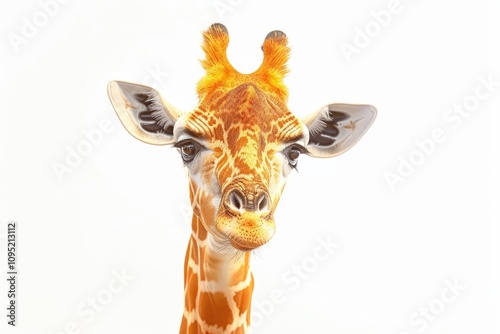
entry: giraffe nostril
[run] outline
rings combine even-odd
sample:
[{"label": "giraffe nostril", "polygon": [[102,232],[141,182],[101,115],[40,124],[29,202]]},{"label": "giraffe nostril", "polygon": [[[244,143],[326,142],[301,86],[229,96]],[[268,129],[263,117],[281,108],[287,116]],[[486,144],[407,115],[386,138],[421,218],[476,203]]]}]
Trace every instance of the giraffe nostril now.
[{"label": "giraffe nostril", "polygon": [[268,195],[264,192],[261,193],[261,194],[257,196],[256,201],[256,207],[258,211],[268,211],[269,209],[269,200]]},{"label": "giraffe nostril", "polygon": [[269,196],[267,192],[261,189],[257,189],[252,192],[245,192],[239,188],[235,188],[227,192],[224,201],[224,205],[228,213],[234,216],[239,216],[245,212],[250,212],[265,213],[270,211],[270,200]]},{"label": "giraffe nostril", "polygon": [[233,189],[228,195],[228,203],[230,207],[230,209],[236,209],[236,211],[242,210],[245,206],[245,196],[242,192],[237,189]]}]

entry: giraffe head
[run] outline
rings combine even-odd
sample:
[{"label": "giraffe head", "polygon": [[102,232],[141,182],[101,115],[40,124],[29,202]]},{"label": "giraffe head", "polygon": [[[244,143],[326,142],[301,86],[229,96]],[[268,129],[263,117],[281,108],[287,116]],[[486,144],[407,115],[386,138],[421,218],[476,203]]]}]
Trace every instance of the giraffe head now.
[{"label": "giraffe head", "polygon": [[226,54],[229,39],[227,29],[222,24],[213,24],[204,34],[203,48],[205,55],[202,65],[207,72],[197,85],[199,104],[195,109],[187,113],[181,113],[160,97],[156,90],[146,86],[116,81],[110,82],[108,92],[115,110],[125,128],[136,138],[146,143],[158,145],[172,145],[177,148],[188,171],[193,212],[199,217],[207,231],[212,245],[243,251],[253,250],[269,241],[275,233],[274,214],[288,175],[295,169],[300,155],[305,154],[315,157],[331,157],[341,154],[353,146],[366,131],[375,119],[377,109],[368,105],[328,104],[302,120],[292,114],[287,106],[288,91],[282,80],[287,72],[286,64],[290,52],[285,34],[279,31],[270,32],[265,39],[262,48],[264,57],[261,66],[251,74],[241,74],[228,61]]}]

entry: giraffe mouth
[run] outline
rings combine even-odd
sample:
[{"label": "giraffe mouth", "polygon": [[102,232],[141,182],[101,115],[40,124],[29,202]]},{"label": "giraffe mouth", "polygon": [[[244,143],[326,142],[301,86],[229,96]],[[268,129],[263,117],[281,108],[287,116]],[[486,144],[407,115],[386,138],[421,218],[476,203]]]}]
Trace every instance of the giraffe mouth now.
[{"label": "giraffe mouth", "polygon": [[275,224],[272,215],[268,217],[263,217],[253,212],[247,212],[237,217],[226,214],[218,217],[216,225],[217,230],[227,237],[231,246],[240,251],[251,251],[267,243],[274,236],[275,230]]},{"label": "giraffe mouth", "polygon": [[247,240],[243,240],[239,238],[233,237],[229,239],[229,243],[230,241],[231,246],[240,251],[247,252],[252,251],[262,246],[267,243],[270,239],[268,240],[260,240],[256,242],[250,242]]},{"label": "giraffe mouth", "polygon": [[244,247],[240,245],[233,240],[231,238],[230,243],[235,249],[236,249],[240,251],[247,252],[251,251],[257,248],[257,247],[252,248],[246,247]]}]

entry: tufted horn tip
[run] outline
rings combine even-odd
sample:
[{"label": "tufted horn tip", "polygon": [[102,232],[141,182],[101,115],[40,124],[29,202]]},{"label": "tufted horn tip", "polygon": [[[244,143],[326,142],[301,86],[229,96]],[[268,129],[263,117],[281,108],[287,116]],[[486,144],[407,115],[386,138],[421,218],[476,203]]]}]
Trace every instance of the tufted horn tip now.
[{"label": "tufted horn tip", "polygon": [[228,31],[224,24],[218,23],[214,23],[212,24],[211,24],[207,31],[209,33],[219,34],[223,34],[227,35],[228,33]]},{"label": "tufted horn tip", "polygon": [[267,34],[266,38],[264,39],[266,40],[270,39],[275,40],[286,40],[287,38],[286,34],[283,32],[279,30],[274,30]]}]

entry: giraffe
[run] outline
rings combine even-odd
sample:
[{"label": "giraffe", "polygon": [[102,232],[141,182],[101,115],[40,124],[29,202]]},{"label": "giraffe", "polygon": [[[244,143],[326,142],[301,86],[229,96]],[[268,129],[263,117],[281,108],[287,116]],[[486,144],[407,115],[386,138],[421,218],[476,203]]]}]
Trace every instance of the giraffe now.
[{"label": "giraffe", "polygon": [[180,333],[248,333],[251,316],[251,303],[254,281],[250,266],[252,251],[267,243],[275,233],[274,214],[288,176],[297,166],[299,157],[304,154],[314,157],[325,158],[337,156],[352,147],[363,135],[374,121],[377,111],[372,105],[328,104],[303,119],[298,119],[287,107],[288,92],[283,79],[288,70],[287,63],[290,52],[286,35],[280,31],[271,31],[262,44],[263,62],[257,70],[249,74],[241,74],[230,63],[226,55],[229,39],[228,31],[224,25],[215,22],[204,32],[202,47],[206,57],[200,62],[206,72],[197,85],[198,105],[190,112],[180,112],[165,100],[152,87],[121,81],[111,81],[108,86],[108,95],[121,122],[131,135],[145,143],[157,145],[170,145],[177,148],[188,174],[189,194],[193,210],[192,231],[185,256],[184,269],[184,284],[185,298]]}]

